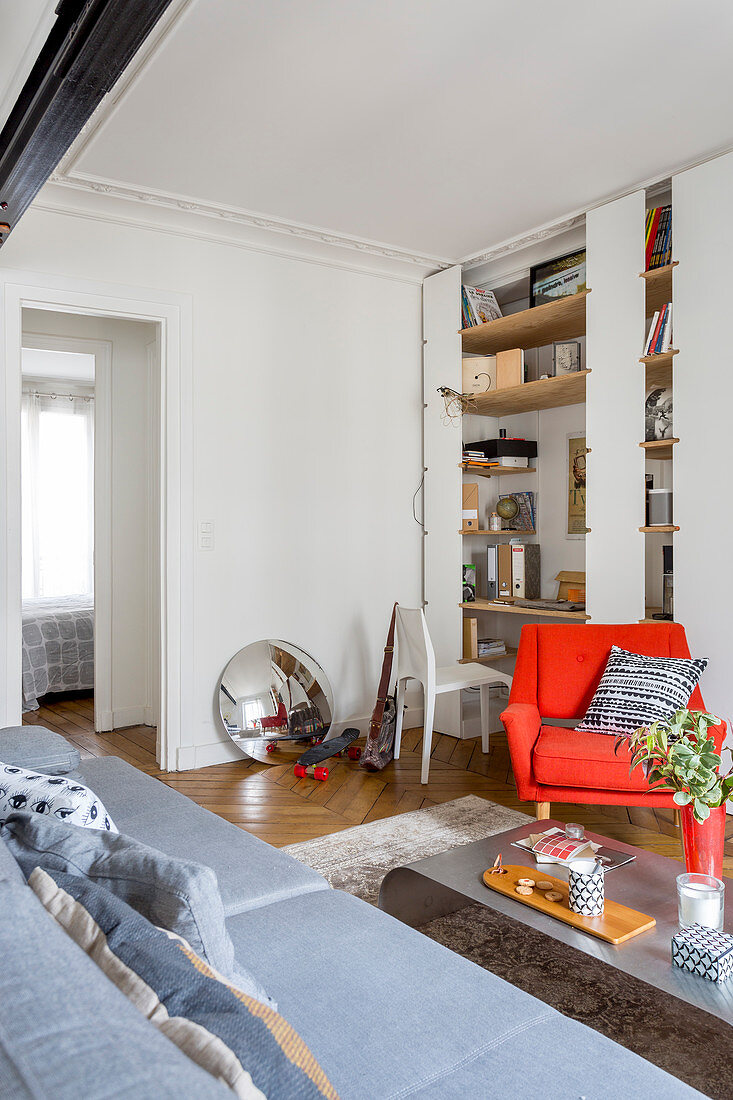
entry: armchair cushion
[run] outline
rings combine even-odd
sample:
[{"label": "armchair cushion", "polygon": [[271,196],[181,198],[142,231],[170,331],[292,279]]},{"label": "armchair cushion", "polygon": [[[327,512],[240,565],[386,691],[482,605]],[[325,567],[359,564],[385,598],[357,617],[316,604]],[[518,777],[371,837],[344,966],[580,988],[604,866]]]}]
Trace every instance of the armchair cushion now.
[{"label": "armchair cushion", "polygon": [[640,792],[648,791],[648,782],[640,767],[630,775],[630,759],[627,747],[622,744],[614,754],[615,739],[598,733],[574,731],[563,727],[542,726],[532,755],[532,768],[535,780],[542,785]]},{"label": "armchair cushion", "polygon": [[577,731],[618,735],[629,735],[637,729],[654,721],[670,718],[677,710],[686,706],[707,664],[707,659],[650,656],[631,652],[613,645],[603,674],[583,720]]}]

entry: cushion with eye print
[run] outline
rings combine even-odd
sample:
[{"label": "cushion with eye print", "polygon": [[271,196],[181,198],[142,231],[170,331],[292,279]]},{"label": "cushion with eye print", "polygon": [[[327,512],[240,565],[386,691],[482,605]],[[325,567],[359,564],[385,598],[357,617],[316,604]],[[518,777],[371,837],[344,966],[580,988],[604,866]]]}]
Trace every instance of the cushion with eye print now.
[{"label": "cushion with eye print", "polygon": [[77,780],[64,776],[47,775],[0,761],[0,825],[14,811],[26,811],[43,815],[83,827],[114,832],[118,831],[101,801],[91,790]]}]

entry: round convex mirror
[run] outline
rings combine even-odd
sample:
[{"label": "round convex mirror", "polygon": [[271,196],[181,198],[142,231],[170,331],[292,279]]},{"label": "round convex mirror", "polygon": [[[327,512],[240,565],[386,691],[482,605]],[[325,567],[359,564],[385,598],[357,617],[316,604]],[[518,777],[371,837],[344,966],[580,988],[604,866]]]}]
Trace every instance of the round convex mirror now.
[{"label": "round convex mirror", "polygon": [[330,727],[333,714],[333,697],[330,684],[321,666],[307,653],[291,643],[275,640],[261,640],[244,647],[229,662],[222,676],[219,687],[220,714],[227,733],[242,752],[260,761],[274,764],[288,762],[302,754],[308,741],[325,737]]}]

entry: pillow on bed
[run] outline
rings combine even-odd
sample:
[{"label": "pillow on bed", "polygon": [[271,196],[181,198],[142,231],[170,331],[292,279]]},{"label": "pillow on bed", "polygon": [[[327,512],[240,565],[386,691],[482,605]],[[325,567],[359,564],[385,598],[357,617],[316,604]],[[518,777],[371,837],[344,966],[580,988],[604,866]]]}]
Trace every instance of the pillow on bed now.
[{"label": "pillow on bed", "polygon": [[0,825],[13,811],[24,810],[48,816],[87,828],[118,832],[100,799],[87,787],[76,780],[62,776],[51,776],[0,761]]},{"label": "pillow on bed", "polygon": [[80,753],[60,735],[39,725],[23,725],[0,728],[0,759],[9,765],[17,766],[50,775],[66,774],[76,769],[80,762]]}]

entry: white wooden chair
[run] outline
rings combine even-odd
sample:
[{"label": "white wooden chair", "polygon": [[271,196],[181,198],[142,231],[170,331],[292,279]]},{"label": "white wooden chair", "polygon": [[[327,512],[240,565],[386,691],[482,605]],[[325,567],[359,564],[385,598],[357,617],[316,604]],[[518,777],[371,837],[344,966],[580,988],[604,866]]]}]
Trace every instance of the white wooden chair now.
[{"label": "white wooden chair", "polygon": [[418,680],[423,687],[424,703],[424,726],[421,777],[421,783],[426,784],[428,779],[436,695],[478,686],[480,690],[482,749],[485,753],[489,751],[490,696],[489,688],[492,683],[512,684],[511,677],[490,667],[475,663],[457,664],[436,669],[434,652],[423,610],[404,608],[398,605],[396,611],[396,626],[395,637],[397,650],[396,669],[397,684],[396,697],[396,722],[394,758],[399,759],[405,697],[408,680]]}]

